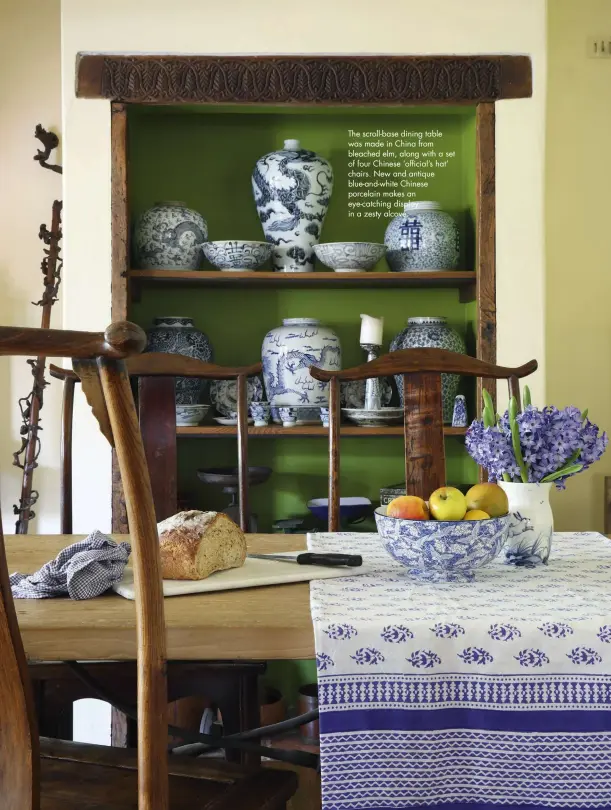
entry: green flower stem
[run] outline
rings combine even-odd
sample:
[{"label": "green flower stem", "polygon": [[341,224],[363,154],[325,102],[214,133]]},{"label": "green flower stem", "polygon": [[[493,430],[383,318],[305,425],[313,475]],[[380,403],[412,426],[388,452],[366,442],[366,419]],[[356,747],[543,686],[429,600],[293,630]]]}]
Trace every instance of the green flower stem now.
[{"label": "green flower stem", "polygon": [[587,418],[588,414],[588,409],[586,409],[582,412],[581,417],[581,419],[584,423]]},{"label": "green flower stem", "polygon": [[483,412],[482,413],[484,428],[494,427],[496,423],[495,414],[492,399],[488,391],[485,388],[482,393],[484,404]]},{"label": "green flower stem", "polygon": [[580,471],[584,468],[582,464],[575,464],[571,466],[566,466],[548,475],[541,479],[541,483],[548,483],[558,479],[566,475],[571,475]]},{"label": "green flower stem", "polygon": [[512,444],[516,461],[520,470],[521,478],[523,483],[528,483],[528,469],[523,459],[520,442],[519,429],[516,419],[517,415],[517,401],[515,397],[511,397],[509,404],[509,417],[512,440]]},{"label": "green flower stem", "polygon": [[531,406],[532,404],[531,397],[531,393],[528,385],[525,385],[523,391],[523,405],[524,407]]}]

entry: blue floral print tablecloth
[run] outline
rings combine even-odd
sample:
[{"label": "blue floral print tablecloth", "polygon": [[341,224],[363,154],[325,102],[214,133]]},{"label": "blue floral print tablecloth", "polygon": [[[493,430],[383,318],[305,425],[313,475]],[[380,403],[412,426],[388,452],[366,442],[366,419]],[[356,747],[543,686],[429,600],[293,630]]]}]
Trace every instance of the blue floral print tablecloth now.
[{"label": "blue floral print tablecloth", "polygon": [[309,550],[360,553],[376,573],[311,582],[311,607],[315,630],[319,690],[323,810],[385,810],[416,807],[443,810],[481,810],[499,807],[512,810],[611,808],[611,542],[597,533],[555,533],[549,565],[526,569],[505,564],[502,557],[477,573],[474,583],[430,583],[414,580],[385,552],[376,534],[344,533],[308,535]]}]

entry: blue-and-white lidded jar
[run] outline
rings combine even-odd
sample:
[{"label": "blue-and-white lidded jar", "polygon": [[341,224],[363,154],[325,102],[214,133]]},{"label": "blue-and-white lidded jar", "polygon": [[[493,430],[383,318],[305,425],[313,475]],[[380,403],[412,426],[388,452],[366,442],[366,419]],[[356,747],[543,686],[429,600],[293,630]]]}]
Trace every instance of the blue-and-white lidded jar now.
[{"label": "blue-and-white lidded jar", "polygon": [[[193,319],[181,316],[161,316],[153,319],[153,326],[147,333],[147,341],[146,352],[158,352],[179,354],[198,359],[204,362],[212,362],[213,356],[212,348],[208,337],[194,326]],[[200,396],[208,387],[209,383],[199,378],[190,378],[176,377],[176,405],[192,405],[197,404]]]},{"label": "blue-and-white lidded jar", "polygon": [[313,152],[302,148],[298,140],[290,139],[284,141],[284,149],[267,154],[257,161],[252,176],[252,186],[257,210],[266,239],[274,244],[272,259],[274,270],[284,272],[313,272],[315,259],[313,245],[318,243],[333,188],[333,174],[331,166],[327,160]]},{"label": "blue-and-white lidded jar", "polygon": [[202,215],[186,206],[184,202],[157,202],[153,207],[142,214],[136,224],[133,235],[134,257],[137,267],[141,269],[174,269],[195,270],[199,268],[201,263],[201,246],[208,238],[208,226]]},{"label": "blue-and-white lidded jar", "polygon": [[262,349],[262,359],[264,383],[267,397],[272,407],[327,406],[329,401],[328,384],[315,380],[309,373],[309,367],[313,365],[330,370],[337,370],[341,368],[341,348],[339,339],[332,329],[323,325],[317,319],[303,318],[283,319],[283,325],[268,332],[264,339]]},{"label": "blue-and-white lidded jar", "polygon": [[457,269],[459,261],[459,232],[456,223],[451,215],[442,211],[439,203],[431,201],[405,203],[404,213],[394,218],[387,227],[384,240],[387,247],[386,258],[391,271],[402,272],[425,270],[442,270]]},{"label": "blue-and-white lidded jar", "polygon": [[[414,317],[408,319],[406,328],[401,331],[392,341],[390,345],[390,352],[403,349],[422,348],[437,348],[460,353],[465,353],[466,349],[464,341],[458,332],[449,326],[445,317]],[[460,380],[459,376],[454,374],[442,374],[442,392],[443,420],[445,424],[451,424],[453,415],[454,403]],[[401,375],[396,375],[395,379],[402,404],[403,404],[403,387]]]}]

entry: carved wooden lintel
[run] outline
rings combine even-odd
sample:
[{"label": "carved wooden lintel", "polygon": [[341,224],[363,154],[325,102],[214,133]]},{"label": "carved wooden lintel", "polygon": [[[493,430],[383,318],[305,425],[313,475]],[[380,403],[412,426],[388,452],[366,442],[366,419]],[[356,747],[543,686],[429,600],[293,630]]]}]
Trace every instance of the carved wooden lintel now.
[{"label": "carved wooden lintel", "polygon": [[83,98],[100,98],[135,103],[266,103],[391,105],[396,104],[443,104],[474,103],[532,96],[532,62],[528,56],[485,55],[425,56],[233,56],[92,54],[82,53],[77,55],[76,95]]}]

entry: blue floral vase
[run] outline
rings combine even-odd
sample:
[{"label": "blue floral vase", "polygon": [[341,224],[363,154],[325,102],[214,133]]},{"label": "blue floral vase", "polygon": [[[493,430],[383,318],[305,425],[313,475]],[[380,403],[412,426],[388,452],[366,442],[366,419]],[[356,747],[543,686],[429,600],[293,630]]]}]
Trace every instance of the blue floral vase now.
[{"label": "blue floral vase", "polygon": [[267,398],[273,408],[310,406],[315,407],[329,406],[328,383],[321,383],[310,376],[308,369],[312,365],[331,370],[341,369],[341,348],[339,339],[331,329],[320,324],[318,320],[306,318],[283,319],[283,325],[268,332],[263,341],[262,354],[263,375]]},{"label": "blue floral vase", "polygon": [[[192,318],[178,316],[155,317],[153,326],[147,333],[147,352],[158,352],[179,354],[198,359],[204,362],[212,362],[213,352],[209,339],[204,333],[195,328]],[[208,387],[208,382],[201,379],[176,377],[176,405],[190,405],[197,404],[200,397]]]},{"label": "blue floral vase", "polygon": [[[414,317],[408,319],[407,327],[394,338],[390,345],[390,351],[415,348],[438,348],[465,354],[466,349],[464,341],[458,332],[449,326],[445,317]],[[442,374],[442,392],[443,420],[445,424],[452,424],[454,401],[457,394],[460,379],[458,375],[452,374]],[[403,405],[403,388],[401,374],[395,377],[401,401]]]},{"label": "blue floral vase", "polygon": [[208,238],[208,229],[206,220],[197,212],[188,208],[184,202],[157,202],[153,207],[142,214],[136,224],[133,236],[134,258],[137,267],[141,269],[173,269],[194,270],[200,267],[202,258],[201,246]]},{"label": "blue floral vase", "polygon": [[516,565],[530,567],[539,563],[547,563],[550,555],[554,525],[553,514],[550,503],[550,494],[553,483],[525,483],[497,481],[498,485],[507,493],[511,522],[504,551],[507,561]]},{"label": "blue floral vase", "polygon": [[298,140],[291,139],[284,142],[284,149],[267,154],[257,161],[252,177],[252,185],[257,210],[267,242],[273,242],[272,259],[274,270],[282,272],[309,272],[314,270],[315,257],[313,247],[319,240],[333,187],[333,171],[328,161],[313,152],[302,148]]},{"label": "blue floral vase", "polygon": [[439,203],[430,201],[405,203],[404,213],[394,218],[387,227],[384,240],[387,247],[386,258],[391,271],[400,272],[428,270],[448,270],[457,268],[459,261],[459,231],[454,219],[447,213],[442,211]]}]

